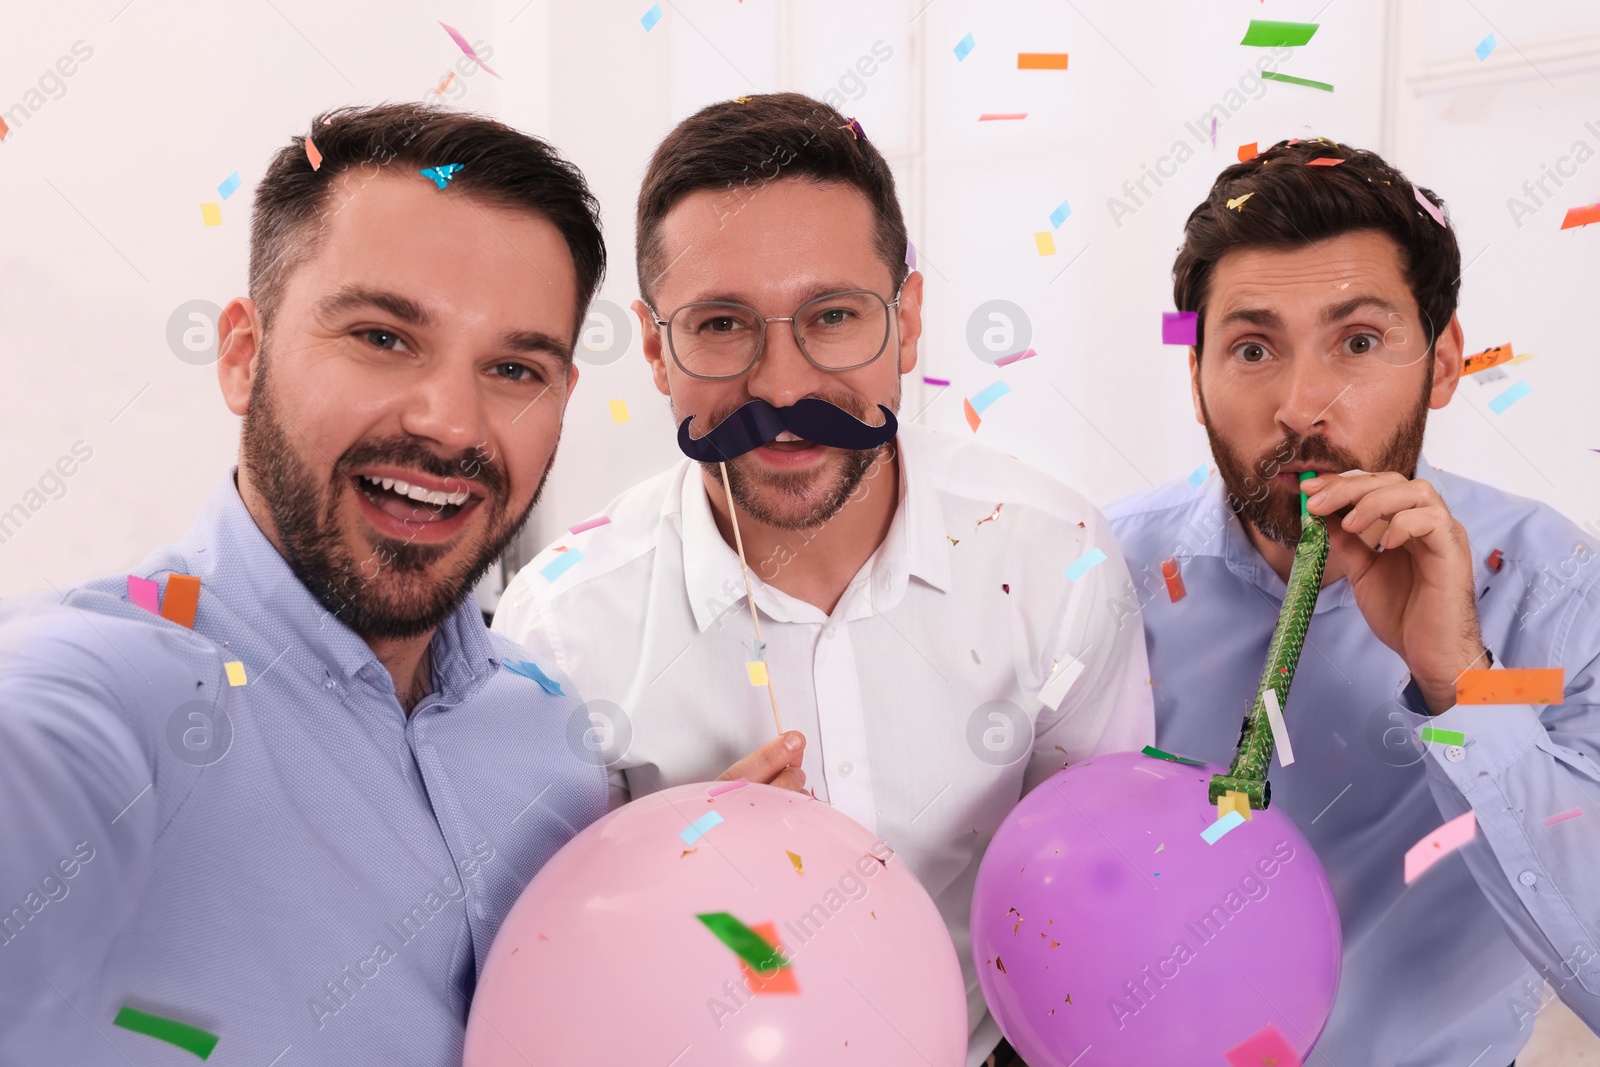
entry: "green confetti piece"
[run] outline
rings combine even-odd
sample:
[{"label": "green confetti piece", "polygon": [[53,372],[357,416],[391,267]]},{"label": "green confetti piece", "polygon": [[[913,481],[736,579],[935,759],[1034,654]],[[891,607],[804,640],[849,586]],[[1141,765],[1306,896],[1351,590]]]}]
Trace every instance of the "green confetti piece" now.
[{"label": "green confetti piece", "polygon": [[219,1037],[199,1028],[174,1020],[142,1012],[124,1005],[113,1020],[114,1025],[172,1044],[192,1053],[202,1060],[207,1059],[219,1041]]},{"label": "green confetti piece", "polygon": [[1246,33],[1240,44],[1245,46],[1262,47],[1286,46],[1291,47],[1302,46],[1308,43],[1319,28],[1319,24],[1262,20],[1251,20]]},{"label": "green confetti piece", "polygon": [[1284,82],[1290,84],[1300,85],[1332,93],[1335,88],[1329,83],[1300,78],[1280,73],[1269,71],[1263,71],[1260,76],[1264,79]]},{"label": "green confetti piece", "polygon": [[1443,744],[1461,746],[1465,741],[1465,736],[1463,732],[1439,729],[1424,726],[1421,731],[1421,739],[1425,742],[1434,742]]},{"label": "green confetti piece", "polygon": [[1192,766],[1204,766],[1204,762],[1166,752],[1155,747],[1147,745],[1141,750],[1143,754],[1151,757]]},{"label": "green confetti piece", "polygon": [[777,949],[756,932],[728,912],[697,914],[697,918],[730,949],[759,974],[769,974],[777,970],[787,968],[790,964],[779,954]]}]

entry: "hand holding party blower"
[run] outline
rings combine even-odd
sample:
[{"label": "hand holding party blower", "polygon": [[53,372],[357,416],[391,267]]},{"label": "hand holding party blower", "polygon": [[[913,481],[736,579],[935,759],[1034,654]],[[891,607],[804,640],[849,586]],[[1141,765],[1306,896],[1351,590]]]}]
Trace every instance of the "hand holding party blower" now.
[{"label": "hand holding party blower", "polygon": [[984,998],[1006,1037],[1032,1067],[1224,1062],[1224,1052],[1248,1041],[1275,1040],[1303,1058],[1318,1038],[1333,1006],[1342,959],[1339,918],[1326,873],[1301,832],[1283,812],[1268,810],[1267,770],[1273,746],[1267,703],[1283,707],[1321,583],[1329,542],[1322,518],[1306,514],[1302,497],[1302,532],[1260,686],[1228,772],[1154,750],[1097,757],[1058,772],[1021,801],[998,829],[978,873],[972,908],[972,949]]}]

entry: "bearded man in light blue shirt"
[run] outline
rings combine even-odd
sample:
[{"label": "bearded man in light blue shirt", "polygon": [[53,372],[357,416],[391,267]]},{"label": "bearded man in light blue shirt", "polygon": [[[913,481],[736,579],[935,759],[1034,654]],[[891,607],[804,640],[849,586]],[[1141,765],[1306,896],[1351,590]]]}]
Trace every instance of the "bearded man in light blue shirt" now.
[{"label": "bearded man in light blue shirt", "polygon": [[[1311,512],[1328,518],[1332,551],[1285,716],[1294,762],[1272,767],[1273,803],[1295,819],[1326,867],[1339,905],[1345,949],[1338,1000],[1307,1064],[1502,1067],[1524,1046],[1548,984],[1592,1028],[1600,1027],[1600,707],[1595,694],[1600,635],[1600,569],[1582,531],[1548,507],[1430,467],[1420,456],[1427,411],[1448,403],[1463,375],[1464,333],[1456,315],[1460,254],[1440,201],[1371,153],[1320,140],[1284,143],[1224,171],[1189,219],[1174,271],[1177,308],[1199,314],[1189,365],[1196,415],[1208,432],[1219,478],[1162,488],[1108,508],[1142,602],[1162,749],[1227,765],[1252,701],[1300,529],[1300,472]],[[1458,705],[1455,684],[1465,670],[1562,668],[1566,700],[1552,704]],[[1403,856],[1443,821],[1474,812],[1476,838],[1407,884]],[[1269,1002],[1247,1006],[1264,1023],[1278,1017]]]},{"label": "bearded man in light blue shirt", "polygon": [[[489,631],[470,590],[525,521],[552,462],[567,400],[576,382],[574,340],[605,267],[597,206],[580,174],[542,142],[480,117],[406,104],[331,112],[275,154],[255,194],[249,298],[229,302],[218,323],[220,385],[231,411],[244,417],[240,455],[186,535],[124,574],[0,607],[0,1064],[171,1064],[203,1052],[217,1065],[459,1064],[469,1000],[495,932],[522,888],[556,850],[607,807],[606,769],[583,744],[590,721],[566,676]],[[775,746],[731,769],[730,775],[781,780],[791,755]]]}]

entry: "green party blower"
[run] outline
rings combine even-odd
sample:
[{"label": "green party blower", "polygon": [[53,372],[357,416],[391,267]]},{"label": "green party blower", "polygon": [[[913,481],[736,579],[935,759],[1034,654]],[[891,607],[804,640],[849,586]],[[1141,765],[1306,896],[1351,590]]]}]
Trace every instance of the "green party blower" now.
[{"label": "green party blower", "polygon": [[[1283,712],[1321,585],[1329,550],[1329,537],[1323,517],[1308,513],[1305,493],[1301,493],[1302,533],[1295,550],[1280,614],[1273,634],[1251,712],[1244,720],[1237,750],[1227,774],[1215,774],[1210,779],[1208,797],[1213,804],[1230,791],[1244,795],[1252,808],[1265,809],[1270,805],[1270,785],[1267,778],[1274,742],[1264,696],[1270,689],[1276,696],[1278,708]],[[1313,471],[1301,472],[1300,483],[1317,476]]]}]

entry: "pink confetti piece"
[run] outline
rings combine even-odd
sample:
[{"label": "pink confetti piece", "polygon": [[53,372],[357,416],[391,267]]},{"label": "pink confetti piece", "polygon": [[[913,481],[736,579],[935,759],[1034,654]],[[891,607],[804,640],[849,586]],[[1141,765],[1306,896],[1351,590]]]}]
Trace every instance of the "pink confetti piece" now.
[{"label": "pink confetti piece", "polygon": [[725,793],[745,787],[749,784],[745,779],[737,779],[732,781],[716,783],[708,787],[706,791],[708,797],[715,797]]},{"label": "pink confetti piece", "polygon": [[1547,817],[1542,820],[1543,826],[1551,826],[1583,815],[1582,808],[1574,808],[1567,811],[1558,813]]},{"label": "pink confetti piece", "polygon": [[466,56],[471,59],[481,68],[497,78],[501,77],[486,64],[476,52],[472,45],[454,28],[440,21],[439,23],[451,37]]},{"label": "pink confetti piece", "polygon": [[1271,1022],[1223,1054],[1231,1067],[1300,1067],[1302,1061],[1285,1037]]},{"label": "pink confetti piece", "polygon": [[159,602],[159,587],[155,581],[135,576],[128,575],[128,593],[130,601],[134,604],[154,614],[160,615]]},{"label": "pink confetti piece", "polygon": [[575,525],[569,528],[569,532],[575,535],[590,529],[610,524],[611,520],[606,516],[600,516]]},{"label": "pink confetti piece", "polygon": [[319,170],[323,160],[323,156],[310,137],[304,138],[304,147],[308,160],[312,166],[314,171]]},{"label": "pink confetti piece", "polygon": [[1440,860],[1472,840],[1476,835],[1476,824],[1475,813],[1470,810],[1462,815],[1445,823],[1425,837],[1406,852],[1404,859],[1404,883],[1409,884]]},{"label": "pink confetti piece", "polygon": [[1448,228],[1445,218],[1440,208],[1424,195],[1418,186],[1413,183],[1414,194],[1417,201],[1435,220],[1440,226]]},{"label": "pink confetti piece", "polygon": [[985,113],[980,115],[978,121],[982,122],[991,121],[1024,120],[1029,113],[1024,112],[1022,113]]},{"label": "pink confetti piece", "polygon": [[1005,366],[1018,361],[1030,358],[1036,355],[1036,351],[1031,348],[1025,351],[1005,356],[995,361],[994,366],[999,367]]}]

